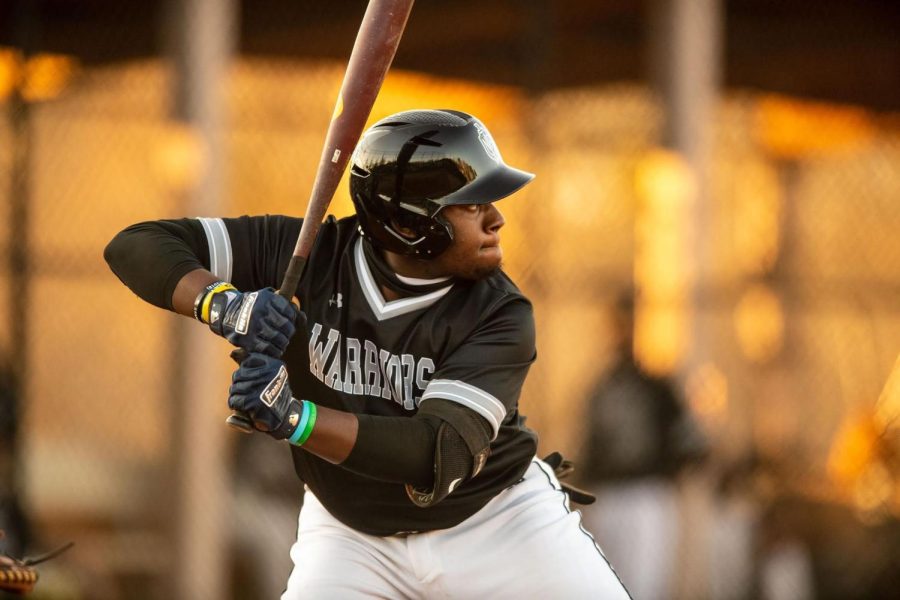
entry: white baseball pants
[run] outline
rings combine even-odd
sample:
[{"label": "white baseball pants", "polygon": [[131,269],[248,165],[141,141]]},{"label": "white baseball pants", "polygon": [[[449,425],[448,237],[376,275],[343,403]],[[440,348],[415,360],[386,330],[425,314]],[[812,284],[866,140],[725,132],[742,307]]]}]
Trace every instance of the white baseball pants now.
[{"label": "white baseball pants", "polygon": [[290,553],[295,566],[281,600],[310,599],[480,599],[484,598],[525,600],[535,598],[598,599],[624,600],[630,597],[589,533],[583,528],[580,513],[569,509],[568,501],[550,467],[535,458],[521,482],[500,493],[476,514],[453,528],[403,536],[378,537],[360,533],[335,520],[308,491],[299,518],[298,538]]}]

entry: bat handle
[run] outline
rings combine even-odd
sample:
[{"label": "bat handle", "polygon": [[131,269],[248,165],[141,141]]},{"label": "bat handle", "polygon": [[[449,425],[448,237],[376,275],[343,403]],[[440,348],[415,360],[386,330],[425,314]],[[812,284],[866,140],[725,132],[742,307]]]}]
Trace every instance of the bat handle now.
[{"label": "bat handle", "polygon": [[[231,415],[227,417],[226,422],[230,427],[243,433],[249,434],[254,432],[255,428],[251,419],[247,414],[242,411],[235,410]],[[242,348],[231,351],[230,357],[239,364],[248,356],[248,352]]]},{"label": "bat handle", "polygon": [[[292,302],[298,286],[306,264],[306,258],[295,254],[291,258],[278,294]],[[226,424],[243,433],[253,433],[255,429],[252,419],[244,412],[235,410],[226,420]],[[241,348],[231,351],[230,357],[239,364],[248,356],[248,352]]]},{"label": "bat handle", "polygon": [[294,254],[291,258],[287,268],[280,288],[277,293],[290,301],[292,301],[296,292],[307,261],[306,257]]},{"label": "bat handle", "polygon": [[232,428],[242,433],[249,434],[254,432],[254,428],[251,420],[246,414],[240,411],[235,411],[227,417],[226,422]]}]

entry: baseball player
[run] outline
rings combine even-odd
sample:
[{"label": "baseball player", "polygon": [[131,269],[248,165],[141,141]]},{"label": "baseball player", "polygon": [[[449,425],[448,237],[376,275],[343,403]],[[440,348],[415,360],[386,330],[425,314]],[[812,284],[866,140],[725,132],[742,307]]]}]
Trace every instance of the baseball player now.
[{"label": "baseball player", "polygon": [[488,129],[475,117],[455,110],[414,110],[384,118],[365,132],[351,160],[350,191],[357,215],[339,220],[329,217],[321,227],[296,295],[302,310],[275,293],[291,256],[302,220],[284,216],[182,219],[136,224],[115,236],[104,255],[115,274],[146,302],[204,321],[214,332],[250,352],[234,373],[227,404],[251,417],[255,427],[290,447],[296,473],[307,487],[284,598],[629,598],[627,593],[569,502],[549,464],[535,458],[537,436],[526,427],[517,403],[527,371],[536,357],[533,307],[501,269],[500,231],[505,221],[494,203],[526,185],[534,175],[505,165]]}]

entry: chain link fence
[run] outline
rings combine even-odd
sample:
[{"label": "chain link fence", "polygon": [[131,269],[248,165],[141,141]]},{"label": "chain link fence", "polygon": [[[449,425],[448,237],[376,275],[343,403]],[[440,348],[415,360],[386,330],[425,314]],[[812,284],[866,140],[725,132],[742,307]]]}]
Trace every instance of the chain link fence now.
[{"label": "chain link fence", "polygon": [[[885,386],[900,351],[897,265],[900,261],[900,126],[895,115],[744,91],[730,91],[721,99],[704,202],[706,226],[684,233],[707,248],[683,317],[691,336],[669,377],[706,441],[708,456],[676,479],[680,535],[670,597],[698,598],[801,597],[872,597],[895,583],[900,499],[894,418],[900,410],[900,395]],[[187,216],[182,191],[204,166],[202,152],[191,135],[168,119],[173,75],[166,60],[153,56],[99,66],[56,63],[62,82],[51,95],[26,95],[29,58],[5,48],[4,69],[17,74],[0,102],[0,225],[6,258],[15,240],[26,243],[27,269],[19,271],[7,260],[0,264],[3,366],[24,364],[25,372],[8,374],[20,408],[14,482],[32,528],[31,550],[74,538],[78,546],[46,568],[37,596],[49,598],[165,598],[172,571],[172,433],[172,335],[183,320],[140,303],[104,266],[102,248],[116,232],[136,221]],[[371,119],[413,107],[454,107],[476,114],[490,127],[507,162],[538,174],[534,184],[498,206],[507,218],[504,236],[508,272],[535,304],[539,354],[522,394],[521,408],[541,437],[541,453],[557,450],[588,464],[591,392],[618,359],[616,309],[624,295],[640,295],[645,272],[667,277],[665,262],[649,272],[635,269],[640,241],[674,234],[648,217],[637,179],[657,145],[665,114],[653,94],[637,84],[598,85],[540,92],[397,69],[390,74]],[[223,216],[264,213],[303,214],[344,64],[332,58],[276,58],[263,53],[237,56],[227,80],[226,174]],[[231,441],[229,499],[233,527],[221,540],[230,553],[228,586],[235,598],[276,596],[286,579],[300,493],[286,454],[262,436]],[[20,356],[12,320],[18,294],[24,294],[26,356]],[[340,217],[353,212],[344,181],[330,211]],[[222,426],[223,410],[195,426],[200,444],[206,428]],[[27,221],[15,222],[16,202],[27,206]],[[794,596],[777,595],[785,580],[794,581]],[[653,331],[639,343],[654,345]]]}]

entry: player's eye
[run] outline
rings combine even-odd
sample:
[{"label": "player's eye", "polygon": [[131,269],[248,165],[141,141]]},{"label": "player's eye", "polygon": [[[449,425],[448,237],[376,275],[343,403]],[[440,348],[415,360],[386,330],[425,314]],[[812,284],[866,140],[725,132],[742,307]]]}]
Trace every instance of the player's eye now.
[{"label": "player's eye", "polygon": [[459,204],[451,207],[457,214],[462,215],[467,215],[470,217],[474,217],[478,215],[482,206],[478,204]]}]

